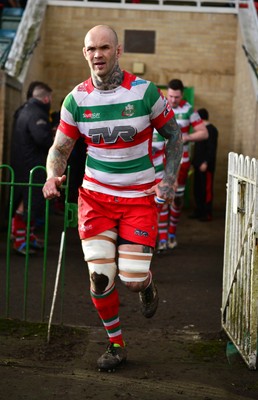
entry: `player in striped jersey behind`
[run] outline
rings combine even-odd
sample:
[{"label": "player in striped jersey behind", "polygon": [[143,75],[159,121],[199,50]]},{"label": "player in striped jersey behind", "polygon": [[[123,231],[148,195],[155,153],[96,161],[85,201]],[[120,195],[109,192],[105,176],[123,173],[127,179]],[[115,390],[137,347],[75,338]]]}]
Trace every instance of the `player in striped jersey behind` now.
[{"label": "player in striped jersey behind", "polygon": [[183,208],[186,183],[187,183],[188,173],[191,165],[190,158],[190,143],[201,141],[208,139],[208,132],[204,123],[197,112],[189,102],[183,99],[184,93],[184,83],[179,79],[173,79],[168,83],[167,96],[168,101],[173,111],[178,124],[181,129],[184,146],[183,147],[183,154],[177,179],[177,190],[173,201],[170,205],[169,215],[168,238],[168,248],[173,250],[177,245],[176,234],[177,228]]}]

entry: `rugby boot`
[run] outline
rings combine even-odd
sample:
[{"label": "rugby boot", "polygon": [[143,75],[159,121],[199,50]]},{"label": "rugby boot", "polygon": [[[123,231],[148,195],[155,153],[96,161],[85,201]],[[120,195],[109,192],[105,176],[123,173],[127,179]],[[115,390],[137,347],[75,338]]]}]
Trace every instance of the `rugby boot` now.
[{"label": "rugby boot", "polygon": [[153,281],[151,281],[150,285],[143,291],[139,292],[140,307],[141,309],[142,314],[147,318],[151,318],[155,313],[157,309],[158,305],[159,299],[157,288]]},{"label": "rugby boot", "polygon": [[110,372],[115,370],[118,366],[126,361],[127,356],[127,352],[126,348],[114,343],[110,343],[107,348],[107,349],[103,355],[97,360],[97,365],[100,371],[108,371]]},{"label": "rugby boot", "polygon": [[157,248],[157,252],[159,253],[164,251],[167,250],[167,241],[163,239],[164,240],[160,240],[158,243]]},{"label": "rugby boot", "polygon": [[169,234],[168,243],[168,248],[170,249],[174,249],[178,244],[176,238],[177,237],[173,234]]}]

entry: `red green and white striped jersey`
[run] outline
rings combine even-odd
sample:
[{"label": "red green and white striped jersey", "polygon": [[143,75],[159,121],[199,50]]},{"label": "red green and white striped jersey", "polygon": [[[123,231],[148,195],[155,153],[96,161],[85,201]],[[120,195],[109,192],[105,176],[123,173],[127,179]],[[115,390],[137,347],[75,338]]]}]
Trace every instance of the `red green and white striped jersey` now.
[{"label": "red green and white striped jersey", "polygon": [[59,128],[64,134],[74,139],[83,136],[87,146],[87,154],[83,187],[95,191],[122,197],[141,197],[147,195],[143,192],[155,183],[155,173],[152,161],[152,134],[154,128],[159,129],[175,115],[161,92],[152,82],[144,80],[124,71],[124,79],[121,85],[114,90],[102,91],[95,88],[92,84],[91,78],[75,87],[65,98],[61,111],[61,117]]},{"label": "red green and white striped jersey", "polygon": [[[180,127],[183,136],[187,134],[189,134],[190,128],[191,127],[195,128],[196,127],[201,123],[203,122],[198,113],[194,109],[187,101],[183,100],[182,100],[178,106],[179,107],[173,108],[173,109],[175,116],[177,122]],[[189,161],[190,157],[189,156],[189,143],[185,142],[183,146],[183,155],[180,163]]]}]

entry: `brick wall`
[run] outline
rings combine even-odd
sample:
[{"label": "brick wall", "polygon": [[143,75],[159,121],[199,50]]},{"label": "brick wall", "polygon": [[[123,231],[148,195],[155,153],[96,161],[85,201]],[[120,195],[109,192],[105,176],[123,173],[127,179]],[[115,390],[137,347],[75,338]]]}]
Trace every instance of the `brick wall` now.
[{"label": "brick wall", "polygon": [[40,63],[34,60],[31,65],[25,87],[33,79],[43,79],[54,89],[53,100],[53,109],[58,109],[61,100],[76,84],[86,79],[89,75],[89,70],[82,54],[83,41],[85,34],[92,26],[103,23],[111,25],[117,32],[122,43],[125,29],[140,30],[156,30],[156,45],[155,54],[135,54],[124,53],[120,60],[121,67],[130,71],[134,61],[144,62],[146,66],[146,71],[143,77],[151,80],[160,85],[165,85],[171,78],[181,78],[186,86],[195,86],[195,107],[207,107],[210,113],[210,118],[219,130],[219,141],[215,182],[215,207],[223,208],[225,204],[225,188],[227,172],[227,153],[232,150],[233,122],[232,114],[233,106],[233,95],[235,88],[235,69],[238,19],[235,15],[223,14],[190,13],[132,10],[80,8],[48,6],[39,45],[35,52],[34,59],[40,55]]}]

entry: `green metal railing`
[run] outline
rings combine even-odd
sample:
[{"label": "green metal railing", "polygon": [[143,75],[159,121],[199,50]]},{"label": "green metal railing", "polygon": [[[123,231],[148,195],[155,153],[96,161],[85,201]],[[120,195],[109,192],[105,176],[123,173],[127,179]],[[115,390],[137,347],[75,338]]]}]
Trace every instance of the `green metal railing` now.
[{"label": "green metal railing", "polygon": [[[28,295],[29,286],[28,281],[28,277],[30,258],[30,244],[31,223],[32,189],[35,187],[43,187],[43,184],[35,183],[32,181],[36,171],[41,170],[45,171],[45,167],[41,166],[36,166],[30,171],[29,182],[15,182],[15,174],[12,168],[8,164],[4,164],[0,166],[0,170],[4,170],[5,174],[10,176],[4,181],[0,181],[0,186],[7,186],[9,189],[7,233],[6,244],[6,252],[5,263],[6,271],[5,294],[5,317],[9,319],[10,313],[10,276],[11,254],[12,219],[14,208],[14,186],[24,186],[28,187],[28,212],[26,226],[26,244],[23,296],[23,320],[27,321]],[[44,213],[45,217],[44,226],[44,245],[41,294],[41,321],[44,321],[45,317],[46,299],[46,279],[47,273],[48,251],[49,227],[49,200],[46,200]],[[62,186],[62,190],[64,190],[64,210],[63,231],[66,232],[67,227],[73,227],[77,226],[77,204],[72,204],[68,202],[68,195],[70,172],[70,168],[68,165],[66,183]],[[65,250],[62,259],[61,288],[61,319],[62,321],[63,308],[64,284]]]}]

